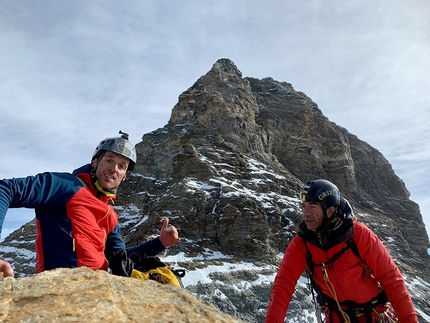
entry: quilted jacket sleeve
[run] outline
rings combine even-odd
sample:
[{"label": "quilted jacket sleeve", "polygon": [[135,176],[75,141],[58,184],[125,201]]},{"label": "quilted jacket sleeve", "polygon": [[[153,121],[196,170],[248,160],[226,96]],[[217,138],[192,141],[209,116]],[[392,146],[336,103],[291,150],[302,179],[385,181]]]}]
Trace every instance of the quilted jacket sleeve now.
[{"label": "quilted jacket sleeve", "polygon": [[59,205],[68,201],[78,189],[82,186],[74,176],[68,173],[47,173],[38,174],[34,176],[30,176],[23,178],[17,178],[0,180],[0,233],[2,228],[8,208],[19,208],[23,207],[30,208],[35,208],[47,205]]},{"label": "quilted jacket sleeve", "polygon": [[270,298],[265,322],[267,323],[284,322],[285,317],[288,310],[289,304],[295,291],[295,287],[300,276],[304,271],[306,264],[306,249],[303,241],[299,236],[295,236],[286,249],[282,262],[274,281]]},{"label": "quilted jacket sleeve", "polygon": [[362,223],[356,222],[355,227],[355,234],[354,238],[361,256],[373,274],[374,278],[380,283],[393,307],[398,317],[400,323],[419,322],[409,293],[407,289],[403,278],[398,268],[394,262],[388,251],[376,235]]}]

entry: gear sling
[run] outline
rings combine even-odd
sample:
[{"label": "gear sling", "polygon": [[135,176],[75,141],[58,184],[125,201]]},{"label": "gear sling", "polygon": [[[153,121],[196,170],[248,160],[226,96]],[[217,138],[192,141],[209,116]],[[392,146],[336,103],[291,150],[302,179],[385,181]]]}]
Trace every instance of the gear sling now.
[{"label": "gear sling", "polygon": [[[307,270],[309,278],[309,282],[313,297],[320,306],[331,309],[330,314],[336,313],[341,321],[354,323],[358,323],[358,317],[364,315],[367,323],[372,323],[372,312],[375,307],[380,304],[385,304],[388,300],[385,293],[381,288],[381,292],[376,297],[365,303],[361,304],[351,301],[346,301],[339,303],[336,298],[336,294],[327,275],[325,268],[328,264],[332,263],[338,259],[350,248],[354,254],[361,259],[357,246],[352,238],[345,240],[346,246],[342,249],[325,263],[317,264],[313,262],[311,254],[304,237],[300,235],[304,242],[306,247],[307,253],[306,259],[308,267]],[[330,297],[322,292],[318,285],[314,281],[315,266],[321,267],[324,274],[324,280],[326,283],[328,288],[333,291],[334,298]],[[314,290],[318,294],[315,298]],[[332,321],[332,316],[330,316],[330,321]],[[345,310],[341,307],[346,308]]]}]

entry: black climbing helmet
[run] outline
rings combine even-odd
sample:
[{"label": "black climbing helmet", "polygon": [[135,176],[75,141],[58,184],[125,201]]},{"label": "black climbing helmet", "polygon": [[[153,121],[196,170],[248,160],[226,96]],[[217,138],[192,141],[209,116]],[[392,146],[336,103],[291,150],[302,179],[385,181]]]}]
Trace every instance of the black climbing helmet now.
[{"label": "black climbing helmet", "polygon": [[136,150],[134,145],[129,142],[129,135],[119,130],[120,137],[107,138],[101,141],[96,148],[92,156],[92,160],[99,157],[103,152],[107,151],[111,151],[118,154],[128,158],[130,161],[127,171],[133,171],[137,160],[136,155]]},{"label": "black climbing helmet", "polygon": [[320,202],[323,209],[326,209],[332,206],[337,208],[340,204],[341,199],[340,196],[340,192],[336,185],[327,180],[321,179],[310,181],[302,188],[299,197],[302,202],[307,201]]}]

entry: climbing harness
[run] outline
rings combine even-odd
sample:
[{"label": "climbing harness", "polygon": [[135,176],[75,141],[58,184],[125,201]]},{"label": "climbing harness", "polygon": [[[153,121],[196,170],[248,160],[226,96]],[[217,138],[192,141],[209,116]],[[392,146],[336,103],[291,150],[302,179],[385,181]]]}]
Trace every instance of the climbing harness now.
[{"label": "climbing harness", "polygon": [[[309,284],[313,297],[316,308],[316,313],[318,322],[324,322],[322,314],[330,316],[328,321],[332,322],[332,315],[337,314],[342,322],[349,323],[358,323],[360,317],[365,316],[366,322],[370,323],[374,322],[371,313],[375,313],[377,318],[376,323],[389,323],[398,322],[394,312],[388,301],[386,294],[381,287],[381,292],[375,298],[364,304],[360,304],[350,301],[339,302],[335,288],[329,277],[327,266],[338,259],[350,248],[354,254],[361,259],[357,246],[352,238],[345,241],[347,245],[325,263],[317,264],[313,262],[312,257],[306,242],[307,257]],[[332,296],[331,297],[323,293],[318,285],[314,281],[315,267],[321,267],[323,275],[323,279]],[[384,305],[388,308],[382,312],[375,310],[380,305]]]}]

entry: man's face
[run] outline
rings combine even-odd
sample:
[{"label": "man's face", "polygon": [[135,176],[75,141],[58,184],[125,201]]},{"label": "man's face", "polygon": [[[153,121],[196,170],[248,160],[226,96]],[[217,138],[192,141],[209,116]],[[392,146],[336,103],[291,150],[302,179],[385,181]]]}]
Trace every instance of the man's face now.
[{"label": "man's face", "polygon": [[311,201],[305,201],[301,203],[301,206],[304,220],[308,229],[311,230],[316,230],[322,225],[324,218],[324,214],[323,209],[320,203]]},{"label": "man's face", "polygon": [[103,156],[99,163],[97,158],[92,161],[92,166],[95,167],[97,166],[96,172],[96,176],[99,183],[103,188],[109,190],[118,187],[121,182],[126,178],[126,173],[129,163],[129,159],[121,155],[117,154],[113,152],[107,151]]}]

